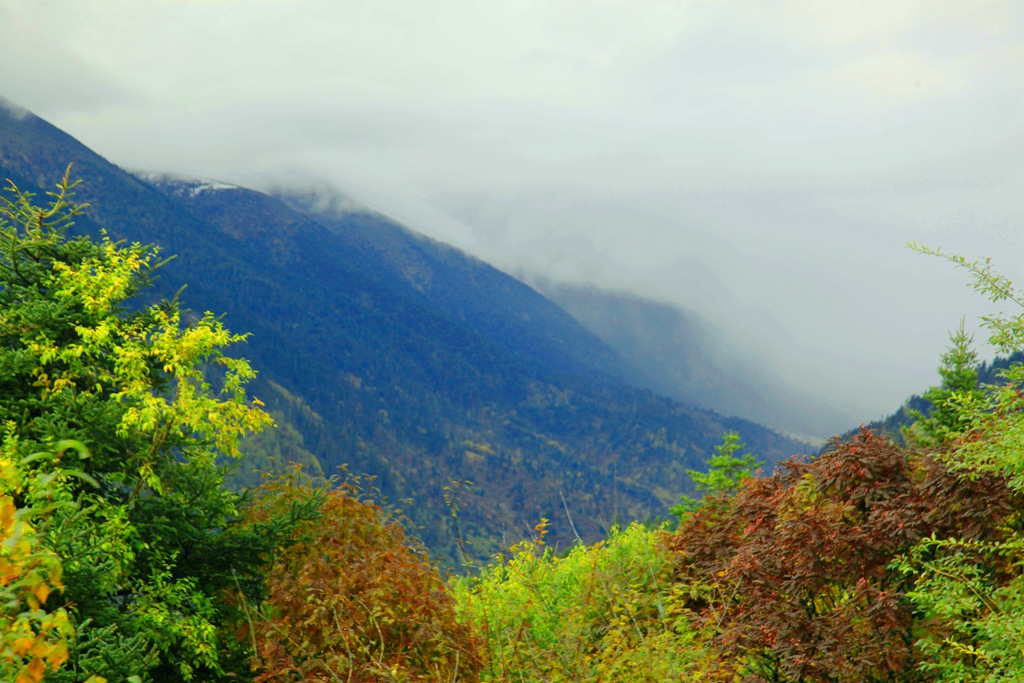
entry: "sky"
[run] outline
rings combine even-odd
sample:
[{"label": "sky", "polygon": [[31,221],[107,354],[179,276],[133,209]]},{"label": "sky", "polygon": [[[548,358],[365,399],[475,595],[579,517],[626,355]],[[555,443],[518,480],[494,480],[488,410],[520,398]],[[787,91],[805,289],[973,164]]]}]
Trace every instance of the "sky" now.
[{"label": "sky", "polygon": [[1024,283],[1024,3],[1017,0],[859,0],[855,2],[687,0],[147,0],[3,0],[0,4],[0,95],[44,117],[120,166],[260,186],[313,183],[330,185],[432,237],[451,243],[512,273],[627,291],[698,311],[720,325],[737,346],[803,388],[844,408],[855,421],[877,418],[936,381],[939,357],[963,315],[970,330],[993,307],[969,290],[965,275],[941,260],[915,254],[904,245],[911,240],[974,258],[992,257],[998,269]]}]

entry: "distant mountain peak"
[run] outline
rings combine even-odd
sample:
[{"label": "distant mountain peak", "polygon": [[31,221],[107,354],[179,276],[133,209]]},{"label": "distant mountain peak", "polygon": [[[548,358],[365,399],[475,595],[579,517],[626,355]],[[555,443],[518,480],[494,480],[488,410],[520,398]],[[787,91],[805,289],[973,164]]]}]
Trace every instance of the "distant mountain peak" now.
[{"label": "distant mountain peak", "polygon": [[743,354],[740,348],[731,349],[724,334],[709,321],[693,311],[624,291],[609,291],[596,286],[561,283],[542,277],[527,275],[526,279],[617,352],[639,372],[631,378],[633,383],[685,403],[770,425],[799,440],[817,444],[855,419],[819,398],[807,395],[767,368]]},{"label": "distant mountain peak", "polygon": [[196,179],[165,173],[136,171],[132,172],[136,177],[161,189],[167,193],[178,197],[193,198],[203,193],[246,189],[241,186],[219,180],[207,179]]},{"label": "distant mountain peak", "polygon": [[[27,192],[42,195],[71,163],[83,182],[77,196],[91,207],[76,221],[76,231],[154,245],[176,257],[161,268],[152,296],[172,296],[188,283],[184,301],[190,308],[221,313],[230,329],[251,334],[242,351],[260,371],[253,393],[266,399],[281,427],[254,446],[251,453],[316,462],[325,473],[346,462],[354,472],[376,476],[375,485],[392,500],[415,499],[410,507],[426,541],[436,552],[454,554],[455,538],[442,490],[451,481],[473,480],[479,486],[461,502],[460,528],[478,541],[474,551],[483,557],[499,549],[499,535],[543,517],[556,519],[568,500],[581,535],[594,540],[614,517],[639,518],[663,514],[688,487],[687,468],[700,468],[727,430],[737,430],[751,449],[770,462],[807,448],[759,425],[691,407],[629,385],[621,355],[531,287],[474,258],[354,204],[339,193],[308,192],[313,207],[228,183],[148,173],[129,174],[46,122],[29,114],[18,120],[0,110],[0,174]],[[571,543],[563,525],[548,538]]]},{"label": "distant mountain peak", "polygon": [[334,187],[321,182],[304,185],[300,187],[287,185],[275,184],[265,189],[269,194],[280,198],[291,206],[302,211],[336,219],[351,214],[366,214],[384,218],[383,215],[358,200]]},{"label": "distant mountain peak", "polygon": [[17,120],[23,119],[31,115],[30,111],[7,99],[0,95],[0,110],[3,110],[10,114]]}]

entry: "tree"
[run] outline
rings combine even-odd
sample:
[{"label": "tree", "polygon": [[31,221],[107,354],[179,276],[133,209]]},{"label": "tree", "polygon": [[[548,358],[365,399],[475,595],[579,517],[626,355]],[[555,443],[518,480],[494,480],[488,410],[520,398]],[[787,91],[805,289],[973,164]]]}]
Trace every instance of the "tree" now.
[{"label": "tree", "polygon": [[679,609],[682,599],[669,582],[670,558],[663,541],[664,531],[650,529],[636,522],[622,531],[614,526],[606,539],[590,546],[578,543],[562,557],[543,542],[546,520],[535,528],[536,538],[514,545],[509,558],[498,556],[476,576],[461,577],[453,581],[459,612],[481,632],[485,643],[484,680],[506,682],[541,681],[583,681],[660,682],[674,680],[698,680],[707,663],[708,650],[702,646],[699,635]]},{"label": "tree", "polygon": [[682,523],[670,545],[677,554],[677,583],[693,588],[690,607],[702,623],[715,630],[712,641],[732,664],[732,670],[756,681],[793,682],[915,681],[927,678],[918,668],[920,656],[914,645],[919,624],[906,593],[914,588],[913,578],[893,564],[924,538],[968,538],[975,543],[992,538],[1002,519],[1022,502],[998,477],[961,478],[933,458],[923,457],[865,430],[851,440],[833,443],[831,449],[811,462],[789,461],[771,477],[747,480],[731,500],[721,495]]},{"label": "tree", "polygon": [[[62,502],[36,529],[63,566],[64,592],[50,592],[45,609],[64,609],[75,629],[67,660],[52,680],[78,681],[94,673],[114,683],[137,675],[146,680],[215,680],[246,668],[245,659],[225,651],[226,630],[238,616],[219,596],[239,585],[256,586],[262,550],[274,539],[270,529],[239,525],[238,497],[223,488],[218,458],[237,458],[239,438],[270,423],[268,416],[245,395],[244,384],[255,375],[246,361],[225,355],[225,349],[245,337],[230,334],[212,314],[196,316],[183,311],[177,300],[146,303],[142,298],[158,261],[156,249],[68,234],[76,215],[84,208],[73,203],[73,184],[67,174],[42,207],[12,185],[0,204],[0,411],[6,456],[23,468],[22,477],[46,476],[65,482],[55,495]],[[79,466],[92,483],[69,478],[66,458],[30,459],[25,455],[53,449],[55,443],[68,437],[85,444],[92,456]]]},{"label": "tree", "polygon": [[295,535],[268,556],[267,599],[250,614],[250,636],[256,655],[253,665],[256,683],[281,683],[295,681],[350,681],[360,683],[391,681],[477,681],[480,664],[477,639],[470,627],[457,622],[454,601],[437,569],[409,543],[402,527],[362,494],[357,481],[350,480],[330,488],[315,489],[295,473],[289,478],[266,483],[248,517],[255,523],[265,523],[298,506],[320,499],[317,516],[297,528]]},{"label": "tree", "polygon": [[[735,431],[729,431],[724,435],[723,443],[715,447],[716,454],[707,460],[708,472],[687,470],[688,474],[694,482],[698,492],[705,495],[734,494],[738,489],[742,481],[753,476],[762,463],[753,454],[736,455],[746,447]],[[688,497],[683,497],[678,505],[671,507],[671,513],[681,520],[701,508],[702,502]]]},{"label": "tree", "polygon": [[[68,642],[74,632],[65,608],[45,609],[50,593],[63,590],[60,558],[45,546],[43,539],[33,526],[53,512],[52,499],[58,487],[65,483],[50,476],[41,475],[32,480],[26,480],[21,467],[29,461],[55,457],[50,453],[35,453],[18,463],[6,452],[0,452],[0,677],[15,683],[36,683],[44,678],[47,670],[57,671],[68,658]],[[80,443],[62,442],[56,444],[58,457],[67,449],[74,448],[83,458],[88,455]],[[21,499],[21,507],[15,502],[16,497]]]},{"label": "tree", "polygon": [[908,441],[924,446],[939,444],[969,427],[967,406],[979,404],[984,401],[985,393],[979,386],[978,357],[972,346],[974,336],[967,333],[962,319],[959,328],[950,335],[950,346],[941,358],[942,363],[939,368],[941,384],[928,390],[923,397],[928,403],[930,408],[927,413],[913,409],[909,411],[914,423],[905,435]]},{"label": "tree", "polygon": [[[968,682],[1024,681],[1024,515],[1021,500],[1024,496],[1024,366],[1016,362],[998,374],[1000,383],[981,394],[954,395],[947,401],[946,426],[936,431],[935,457],[967,481],[997,479],[1016,495],[1017,505],[1002,511],[990,533],[982,539],[961,533],[947,538],[927,537],[905,555],[898,567],[915,581],[909,596],[930,625],[918,643],[926,657],[922,665],[936,680]],[[990,333],[989,342],[998,352],[1008,355],[1024,350],[1024,296],[1009,279],[995,271],[990,260],[974,261],[916,245],[909,245],[921,253],[942,257],[968,272],[973,288],[997,304],[1010,303],[1016,314],[995,314],[981,318]],[[930,425],[925,423],[921,430],[928,432]]]}]

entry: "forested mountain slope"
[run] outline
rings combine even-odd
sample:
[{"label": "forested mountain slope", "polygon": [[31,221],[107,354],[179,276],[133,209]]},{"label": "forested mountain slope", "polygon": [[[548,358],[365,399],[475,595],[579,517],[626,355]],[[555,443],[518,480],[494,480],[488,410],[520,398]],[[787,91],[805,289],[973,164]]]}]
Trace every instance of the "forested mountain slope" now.
[{"label": "forested mountain slope", "polygon": [[721,330],[699,313],[628,293],[540,280],[536,284],[539,291],[563,308],[616,351],[636,370],[630,378],[633,383],[682,402],[749,419],[813,439],[825,439],[846,428],[854,418],[817,396],[811,396],[795,388],[763,362],[758,362],[730,343]]},{"label": "forested mountain slope", "polygon": [[345,462],[354,471],[377,475],[380,488],[392,500],[411,499],[404,506],[431,547],[449,554],[456,535],[442,497],[444,486],[454,480],[475,482],[459,502],[461,528],[479,554],[494,549],[502,535],[517,536],[543,516],[554,519],[554,540],[571,539],[562,508],[563,495],[581,534],[591,539],[617,515],[628,518],[662,514],[687,486],[686,468],[699,468],[726,429],[738,430],[751,449],[770,461],[803,450],[804,446],[755,424],[688,407],[621,383],[632,371],[619,356],[552,303],[518,281],[454,249],[425,239],[373,213],[322,213],[293,195],[286,201],[249,190],[190,182],[140,178],[120,169],[43,120],[0,109],[0,175],[28,191],[45,192],[72,162],[80,199],[92,205],[77,227],[95,234],[103,226],[114,238],[158,244],[174,259],[159,271],[158,292],[169,297],[186,284],[181,300],[193,311],[223,313],[230,329],[253,334],[241,351],[262,374],[252,392],[266,402],[285,429],[252,446],[260,463],[269,452],[316,462],[328,473]]},{"label": "forested mountain slope", "polygon": [[[898,442],[903,442],[902,431],[916,421],[915,412],[927,416],[932,413],[932,405],[924,396],[916,394],[911,396],[892,414],[864,425],[868,429],[881,434]],[[983,361],[975,367],[978,385],[998,385],[1003,383],[999,374],[1014,364],[1024,363],[1024,352],[1017,352],[1007,357],[997,357],[991,362]],[[860,432],[859,428],[850,430],[841,436],[845,441]]]}]

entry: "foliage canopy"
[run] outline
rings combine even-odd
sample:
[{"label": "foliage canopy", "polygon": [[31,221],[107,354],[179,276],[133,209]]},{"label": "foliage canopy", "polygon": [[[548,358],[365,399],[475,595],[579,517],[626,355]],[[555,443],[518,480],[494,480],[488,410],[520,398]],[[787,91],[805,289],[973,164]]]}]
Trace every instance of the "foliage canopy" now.
[{"label": "foliage canopy", "polygon": [[[995,385],[979,387],[975,353],[962,324],[942,359],[941,384],[924,395],[931,404],[900,446],[865,430],[811,460],[790,460],[768,476],[752,476],[758,462],[730,432],[704,472],[690,472],[705,499],[677,507],[681,525],[672,533],[635,524],[559,556],[543,542],[546,526],[474,575],[446,582],[400,526],[350,482],[315,488],[295,474],[266,483],[248,500],[225,488],[223,462],[240,458],[240,440],[272,422],[244,390],[254,371],[226,351],[246,337],[232,335],[213,314],[191,315],[175,299],[153,302],[145,299],[159,256],[153,248],[73,235],[73,185],[66,176],[42,206],[13,186],[0,201],[0,677],[20,683],[73,682],[353,680],[357,681],[708,680],[789,683],[876,681],[1024,682],[1024,364],[1010,364]],[[991,343],[1003,354],[1024,349],[1024,295],[990,265],[920,247],[967,270],[980,293],[1021,310],[985,317]],[[302,441],[285,433],[273,447],[292,451]]]},{"label": "foliage canopy", "polygon": [[334,481],[330,488],[314,489],[295,472],[288,476],[265,484],[255,505],[249,511],[250,520],[264,523],[312,500],[317,502],[318,514],[297,527],[293,536],[268,559],[266,599],[251,617],[251,636],[256,655],[254,666],[256,683],[282,683],[298,680],[342,680],[363,683],[382,681],[476,681],[480,664],[477,639],[471,627],[456,621],[455,604],[439,572],[406,536],[402,526],[362,493],[358,480]]},{"label": "foliage canopy", "polygon": [[483,680],[505,682],[548,681],[667,681],[697,674],[707,663],[708,651],[701,646],[699,635],[681,610],[682,598],[669,581],[670,559],[662,538],[663,532],[635,523],[622,530],[613,528],[606,540],[589,546],[579,543],[561,557],[542,541],[546,525],[542,522],[534,539],[521,542],[512,548],[510,558],[497,557],[477,575],[459,578],[452,583],[460,613],[481,633],[486,644]]},{"label": "foliage canopy", "polygon": [[[223,488],[218,458],[238,458],[238,438],[269,423],[269,417],[245,396],[244,383],[255,374],[245,361],[225,355],[225,348],[245,338],[230,334],[213,315],[194,316],[183,312],[177,300],[146,304],[141,298],[158,263],[156,249],[70,235],[71,225],[82,207],[73,204],[73,185],[66,176],[42,207],[12,185],[0,204],[0,403],[4,456],[24,482],[48,477],[59,505],[37,525],[48,549],[60,560],[64,590],[51,592],[43,601],[48,611],[66,614],[75,634],[66,662],[51,678],[77,682],[94,673],[112,682],[139,676],[144,680],[217,680],[239,666],[225,650],[223,627],[235,617],[219,596],[258,569],[260,540],[237,523],[238,498]],[[72,466],[86,476],[74,478],[66,457],[30,458],[31,453],[52,451],[66,437],[84,444],[92,456]],[[32,491],[14,496],[22,507],[31,497]]]}]

